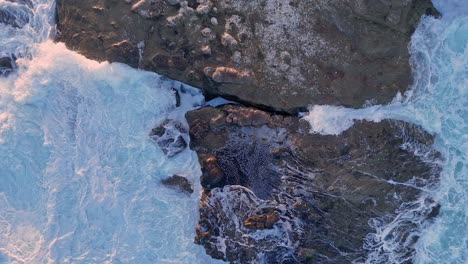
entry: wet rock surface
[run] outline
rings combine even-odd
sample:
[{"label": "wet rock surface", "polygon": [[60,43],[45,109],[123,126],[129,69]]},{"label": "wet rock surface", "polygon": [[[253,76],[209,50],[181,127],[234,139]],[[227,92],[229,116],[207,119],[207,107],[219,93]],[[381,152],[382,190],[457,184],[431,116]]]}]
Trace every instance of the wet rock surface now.
[{"label": "wet rock surface", "polygon": [[[197,229],[196,242],[204,246],[207,253],[214,257],[235,263],[349,263],[353,261],[364,261],[369,251],[378,252],[385,261],[386,250],[380,247],[384,241],[396,241],[396,254],[400,259],[410,261],[414,253],[413,245],[418,239],[417,232],[437,213],[438,207],[430,198],[426,191],[438,183],[440,154],[432,149],[433,137],[417,127],[400,121],[384,120],[379,123],[358,120],[350,129],[337,136],[314,134],[309,133],[309,124],[297,117],[278,115],[238,105],[227,105],[216,108],[206,107],[189,112],[186,116],[190,126],[191,148],[197,151],[202,167],[202,184],[204,188],[200,204],[200,220]],[[379,231],[386,226],[387,234],[381,237]]]},{"label": "wet rock surface", "polygon": [[195,0],[85,0],[81,1],[57,0],[58,26],[61,32],[59,40],[65,42],[69,48],[77,51],[92,59],[115,61],[157,72],[200,88],[209,96],[220,96],[265,109],[293,113],[304,110],[309,104],[329,104],[359,107],[367,103],[388,103],[398,91],[404,92],[411,82],[408,47],[410,36],[420,17],[425,14],[434,15],[438,14],[429,0],[361,0],[302,1],[294,0]]},{"label": "wet rock surface", "polygon": [[182,124],[176,121],[172,120],[166,120],[159,126],[151,130],[150,136],[157,145],[161,148],[165,155],[169,157],[173,157],[187,148],[187,143],[183,136],[186,132]]},{"label": "wet rock surface", "polygon": [[162,184],[172,188],[175,188],[179,190],[190,194],[193,193],[193,189],[191,184],[190,183],[185,177],[177,175],[174,175],[172,176],[162,180],[161,181]]},{"label": "wet rock surface", "polygon": [[[213,257],[235,263],[338,263],[363,262],[370,251],[389,263],[387,243],[393,243],[393,256],[403,263],[411,261],[419,232],[437,213],[439,207],[430,199],[427,190],[437,184],[440,169],[436,161],[441,157],[432,149],[433,137],[413,125],[398,121],[384,120],[379,123],[360,121],[342,134],[334,136],[309,133],[309,124],[294,116],[275,114],[239,105],[228,105],[216,108],[207,107],[187,113],[191,148],[197,151],[202,171],[201,182],[203,189],[200,204],[200,216],[196,240]],[[125,63],[131,66],[153,71],[203,89],[208,97],[219,96],[255,107],[276,112],[296,113],[313,104],[331,104],[352,107],[389,102],[399,92],[404,92],[411,82],[408,48],[411,33],[422,15],[439,15],[429,0],[333,0],[329,1],[267,0],[92,0],[57,0],[59,40],[91,59]],[[184,150],[187,144],[182,126],[174,121],[166,121],[149,134],[167,156],[171,157]],[[165,184],[191,192],[185,179],[174,176],[165,180]]]},{"label": "wet rock surface", "polygon": [[15,60],[9,57],[0,57],[0,76],[7,76],[11,73],[13,72],[15,65]]}]

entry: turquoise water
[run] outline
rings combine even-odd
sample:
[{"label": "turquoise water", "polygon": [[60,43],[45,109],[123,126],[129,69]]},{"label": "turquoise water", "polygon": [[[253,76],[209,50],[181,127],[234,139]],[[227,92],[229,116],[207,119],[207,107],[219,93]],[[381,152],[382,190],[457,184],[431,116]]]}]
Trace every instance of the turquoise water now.
[{"label": "turquoise water", "polygon": [[[136,70],[121,64],[96,63],[68,50],[61,44],[55,44],[47,40],[53,33],[54,0],[33,0],[34,10],[27,10],[23,6],[0,0],[0,8],[15,9],[19,17],[30,21],[21,30],[0,24],[0,55],[13,54],[19,57],[17,73],[0,80],[0,263],[213,263],[202,248],[193,243],[197,214],[200,170],[195,153],[187,150],[170,160],[148,137],[149,130],[169,117],[183,121],[183,113],[203,103],[203,96],[188,87],[181,108],[175,108],[175,96],[171,89],[181,85],[156,74]],[[408,93],[398,96],[392,104],[356,110],[327,106],[315,106],[306,117],[317,133],[336,134],[350,127],[355,119],[379,120],[385,118],[395,118],[418,124],[436,136],[436,147],[445,156],[440,186],[428,191],[442,206],[441,213],[432,226],[423,226],[416,248],[415,263],[466,263],[468,256],[468,231],[467,206],[468,172],[466,157],[468,150],[468,7],[465,0],[440,1],[435,2],[444,15],[443,19],[424,18],[415,33],[410,48],[416,83]],[[376,227],[375,239],[378,252],[369,255],[368,263],[400,263],[399,246],[378,238],[399,224],[395,222],[389,225]],[[194,185],[195,194],[185,195],[163,187],[158,181],[175,173],[186,176]]]},{"label": "turquoise water", "polygon": [[[182,106],[177,109],[175,95],[171,88],[179,88],[181,84],[152,73],[136,70],[122,64],[97,63],[68,50],[64,46],[47,40],[53,31],[52,19],[55,1],[35,0],[35,11],[28,12],[30,23],[20,30],[0,25],[0,52],[26,57],[19,59],[17,73],[0,80],[0,263],[84,263],[214,263],[204,252],[204,248],[193,244],[197,219],[200,167],[195,153],[188,150],[169,160],[163,152],[149,137],[150,130],[168,118],[177,119],[184,123],[183,114],[203,102],[203,95],[187,86],[182,98]],[[194,184],[195,194],[188,195],[163,187],[159,180],[174,174],[185,176]],[[0,7],[19,8],[16,4],[0,1]]]}]

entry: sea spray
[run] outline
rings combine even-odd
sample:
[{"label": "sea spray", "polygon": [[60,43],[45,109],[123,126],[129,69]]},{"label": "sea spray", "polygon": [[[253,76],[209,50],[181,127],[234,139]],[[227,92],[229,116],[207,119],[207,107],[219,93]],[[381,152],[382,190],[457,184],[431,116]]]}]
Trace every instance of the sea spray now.
[{"label": "sea spray", "polygon": [[[417,263],[465,263],[468,259],[468,236],[466,226],[468,225],[467,184],[468,170],[467,165],[468,139],[468,7],[465,1],[436,1],[436,5],[443,14],[441,20],[424,16],[412,38],[410,48],[414,79],[414,84],[404,96],[399,95],[390,105],[376,105],[361,109],[349,109],[341,107],[325,106],[314,106],[304,118],[311,123],[311,133],[339,134],[352,126],[355,121],[366,120],[378,122],[383,119],[397,119],[417,124],[436,136],[435,146],[443,155],[440,185],[429,188],[427,196],[401,210],[397,218],[384,221],[377,219],[370,223],[376,229],[376,233],[370,234],[365,246],[373,251],[366,262],[373,263],[402,263],[410,260],[413,256],[407,256],[406,247],[415,247],[416,253],[413,260]],[[400,224],[408,221],[413,223],[417,228],[410,232],[410,236],[419,237],[415,245],[402,243],[398,238],[385,236],[398,228]],[[434,224],[429,226],[411,217],[427,209],[427,203],[432,203],[429,197],[442,206]]]},{"label": "sea spray", "polygon": [[[169,160],[149,136],[150,130],[169,117],[184,122],[183,113],[203,103],[203,96],[197,91],[186,86],[182,95],[182,106],[177,109],[173,87],[179,88],[181,84],[148,72],[139,71],[122,64],[97,63],[67,50],[64,45],[45,42],[36,48],[32,60],[18,60],[19,69],[16,75],[0,81],[1,145],[0,224],[0,250],[10,263],[67,263],[208,263],[212,260],[193,241],[197,216],[199,184],[199,167],[195,153],[188,150]],[[174,174],[184,175],[194,184],[196,192],[190,196],[167,189],[160,184],[160,180]]]},{"label": "sea spray", "polygon": [[[199,175],[200,169],[196,155],[188,149],[169,160],[149,136],[150,130],[167,119],[175,119],[185,124],[184,113],[202,104],[204,99],[199,91],[155,74],[136,70],[122,64],[97,63],[66,49],[64,45],[46,41],[53,34],[55,2],[48,0],[33,0],[28,23],[20,26],[0,25],[0,52],[2,56],[15,56],[18,67],[6,78],[0,78],[0,219],[0,263],[211,263],[215,261],[205,254],[203,249],[193,243],[198,212]],[[187,195],[161,186],[160,180],[174,174],[185,176],[194,186],[195,194]],[[175,88],[180,94],[182,106],[176,107]],[[8,3],[13,7],[27,10],[24,5]]]}]

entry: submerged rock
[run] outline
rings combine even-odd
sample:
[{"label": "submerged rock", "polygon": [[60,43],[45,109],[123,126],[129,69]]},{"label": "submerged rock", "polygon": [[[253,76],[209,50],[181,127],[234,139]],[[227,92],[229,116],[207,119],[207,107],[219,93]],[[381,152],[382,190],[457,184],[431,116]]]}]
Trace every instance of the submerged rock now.
[{"label": "submerged rock", "polygon": [[162,180],[161,183],[167,186],[179,189],[180,190],[187,193],[193,193],[193,189],[192,186],[188,180],[184,177],[178,175],[174,175],[172,176]]},{"label": "submerged rock", "polygon": [[9,57],[2,57],[4,58],[0,58],[0,76],[7,76],[13,71],[15,63],[13,59]]},{"label": "submerged rock", "polygon": [[[213,257],[236,263],[349,263],[353,261],[363,261],[368,253],[379,248],[380,239],[398,241],[395,256],[411,259],[414,254],[413,246],[417,239],[417,232],[437,211],[437,206],[426,191],[437,184],[440,170],[437,162],[440,158],[439,153],[432,149],[433,138],[416,126],[399,121],[385,120],[379,123],[359,121],[340,135],[309,134],[310,125],[297,117],[277,115],[237,105],[226,105],[218,108],[207,107],[189,112],[186,116],[190,126],[191,148],[197,151],[203,171],[202,182],[204,189],[200,204],[200,218],[196,240]],[[395,225],[386,238],[375,236],[376,230],[393,221]]]},{"label": "submerged rock", "polygon": [[[370,101],[378,104],[390,102],[398,92],[404,92],[412,81],[409,61],[408,46],[411,34],[423,14],[438,15],[430,0],[398,0],[394,1],[366,0],[329,0],[290,1],[280,0],[228,0],[218,1],[206,0],[190,1],[169,0],[100,1],[84,0],[57,0],[58,26],[61,32],[60,41],[65,42],[68,47],[92,59],[123,62],[132,66],[154,71],[203,89],[206,95],[221,96],[256,106],[283,112],[295,113],[305,110],[309,104],[329,104],[360,107]],[[140,61],[137,46],[141,41],[145,43]]]},{"label": "submerged rock", "polygon": [[187,143],[183,136],[186,132],[182,124],[176,121],[172,120],[166,120],[159,126],[155,128],[151,131],[150,136],[157,144],[168,157],[172,157],[176,155],[186,149]]}]

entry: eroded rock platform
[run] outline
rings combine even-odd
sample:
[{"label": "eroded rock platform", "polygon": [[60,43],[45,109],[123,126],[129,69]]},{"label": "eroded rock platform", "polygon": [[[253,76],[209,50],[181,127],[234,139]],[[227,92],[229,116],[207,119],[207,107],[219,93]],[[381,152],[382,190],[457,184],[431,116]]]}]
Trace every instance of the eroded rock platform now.
[{"label": "eroded rock platform", "polygon": [[404,218],[405,210],[415,209],[410,218],[398,223],[384,239],[399,241],[400,248],[393,253],[410,260],[414,253],[412,246],[417,240],[417,232],[437,210],[437,206],[427,195],[425,190],[437,184],[440,169],[437,163],[441,155],[432,149],[433,137],[418,127],[404,122],[385,120],[379,123],[360,121],[339,136],[311,134],[309,124],[297,117],[277,115],[238,105],[226,105],[218,108],[208,107],[189,112],[187,118],[190,125],[191,148],[197,151],[202,165],[202,184],[204,188],[200,205],[200,221],[197,230],[196,242],[204,246],[208,254],[214,257],[235,263],[348,263],[365,259],[369,250],[375,250],[382,241],[373,241],[376,230],[399,217]]}]

